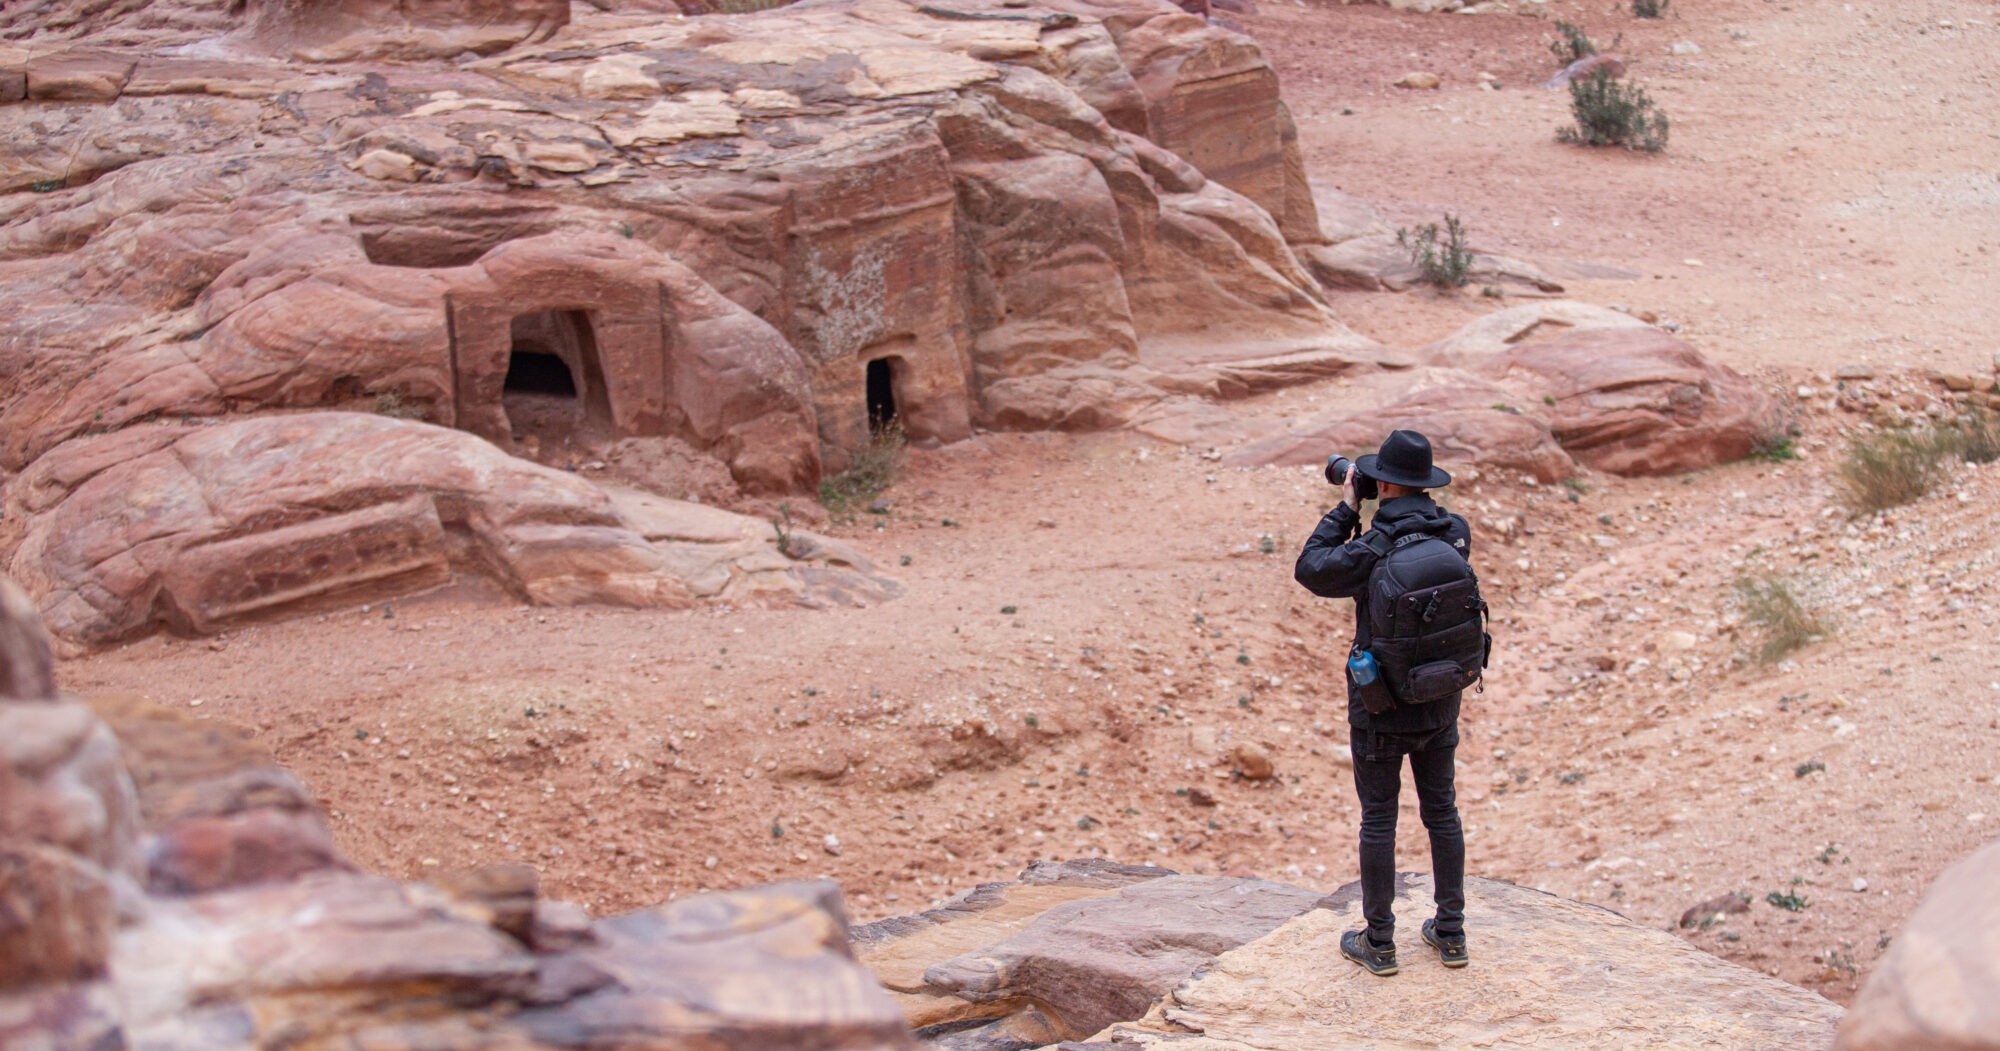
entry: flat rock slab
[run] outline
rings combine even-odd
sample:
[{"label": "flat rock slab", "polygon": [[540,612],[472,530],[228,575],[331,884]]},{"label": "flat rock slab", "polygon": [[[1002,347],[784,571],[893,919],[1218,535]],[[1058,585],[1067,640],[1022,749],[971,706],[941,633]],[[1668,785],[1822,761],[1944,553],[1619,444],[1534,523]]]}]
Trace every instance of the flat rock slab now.
[{"label": "flat rock slab", "polygon": [[1446,971],[1419,937],[1419,922],[1432,908],[1429,879],[1405,874],[1398,884],[1400,974],[1385,979],[1372,976],[1338,956],[1339,934],[1361,924],[1359,895],[1352,886],[1257,941],[1219,957],[1197,977],[1176,989],[1139,1023],[1114,1025],[1093,1037],[1091,1045],[1200,1051],[1291,1051],[1438,1048],[1749,1049],[1825,1047],[1842,1015],[1840,1007],[1813,993],[1716,958],[1666,933],[1642,927],[1610,911],[1494,880],[1467,879],[1467,923],[1472,961],[1464,970]]},{"label": "flat rock slab", "polygon": [[1259,880],[1174,874],[1160,869],[1113,867],[1100,871],[1030,872],[1021,883],[978,890],[953,907],[925,915],[926,924],[877,941],[861,957],[901,998],[920,1034],[954,1048],[987,1049],[1038,1045],[1082,1037],[1120,1019],[1138,1019],[1160,998],[1222,953],[1253,940],[1315,906],[1321,896],[1312,890]]}]

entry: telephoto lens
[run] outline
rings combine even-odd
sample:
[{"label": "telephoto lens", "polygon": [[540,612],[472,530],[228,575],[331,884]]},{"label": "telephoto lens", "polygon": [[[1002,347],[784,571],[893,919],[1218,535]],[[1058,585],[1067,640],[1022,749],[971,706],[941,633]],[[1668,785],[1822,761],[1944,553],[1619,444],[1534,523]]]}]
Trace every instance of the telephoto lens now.
[{"label": "telephoto lens", "polygon": [[1325,469],[1325,476],[1329,484],[1339,486],[1344,484],[1348,474],[1353,468],[1353,463],[1345,457],[1336,453],[1328,457]]}]

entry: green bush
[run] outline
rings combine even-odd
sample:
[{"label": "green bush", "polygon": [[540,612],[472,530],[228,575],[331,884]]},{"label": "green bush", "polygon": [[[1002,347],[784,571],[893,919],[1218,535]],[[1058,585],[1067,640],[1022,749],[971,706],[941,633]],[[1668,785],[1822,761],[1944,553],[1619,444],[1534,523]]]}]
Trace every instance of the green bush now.
[{"label": "green bush", "polygon": [[1631,9],[1635,17],[1646,19],[1656,19],[1662,17],[1671,0],[1632,0]]},{"label": "green bush", "polygon": [[900,425],[891,425],[876,432],[868,443],[856,452],[848,469],[822,480],[819,487],[819,498],[822,505],[837,518],[850,518],[857,507],[864,507],[896,480],[904,464],[906,440]]},{"label": "green bush", "polygon": [[1466,241],[1463,225],[1457,217],[1447,212],[1443,228],[1435,223],[1425,224],[1414,229],[1398,228],[1397,243],[1409,252],[1411,260],[1421,271],[1425,281],[1441,289],[1455,289],[1468,285],[1473,253]]},{"label": "green bush", "polygon": [[1570,83],[1575,126],[1558,129],[1558,141],[1590,146],[1616,146],[1656,153],[1665,148],[1668,139],[1669,123],[1667,116],[1656,108],[1642,88],[1623,85],[1613,78],[1608,70],[1599,69],[1588,78]]},{"label": "green bush", "polygon": [[1758,629],[1763,638],[1756,657],[1761,663],[1773,663],[1814,640],[1830,633],[1829,621],[1788,581],[1778,576],[1752,577],[1746,575],[1735,582],[1736,599],[1746,621]]}]

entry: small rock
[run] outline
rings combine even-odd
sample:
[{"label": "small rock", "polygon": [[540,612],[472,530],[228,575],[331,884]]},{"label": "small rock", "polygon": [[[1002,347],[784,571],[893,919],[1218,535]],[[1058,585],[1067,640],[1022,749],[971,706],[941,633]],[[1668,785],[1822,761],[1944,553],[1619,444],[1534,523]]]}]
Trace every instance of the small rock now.
[{"label": "small rock", "polygon": [[1395,87],[1418,90],[1434,90],[1440,87],[1441,79],[1438,74],[1425,72],[1409,72],[1393,83]]},{"label": "small rock", "polygon": [[1866,892],[1869,886],[1867,879],[1856,877],[1852,883],[1852,890],[1856,893]]},{"label": "small rock", "polygon": [[1973,376],[1961,374],[1944,374],[1939,377],[1939,381],[1948,390],[1954,392],[1968,392],[1973,390],[1977,382]]},{"label": "small rock", "polygon": [[1660,636],[1656,644],[1662,653],[1680,652],[1691,649],[1698,644],[1699,638],[1694,634],[1683,631],[1669,631]]},{"label": "small rock", "polygon": [[1702,50],[1699,45],[1691,41],[1682,41],[1674,44],[1667,50],[1670,54],[1678,56],[1690,56],[1700,54]]},{"label": "small rock", "polygon": [[1750,907],[1750,898],[1744,894],[1732,892],[1721,895],[1698,904],[1684,911],[1679,921],[1679,927],[1688,928],[1711,924],[1725,915],[1747,913]]},{"label": "small rock", "polygon": [[823,837],[822,846],[825,852],[832,856],[841,856],[843,849],[840,840],[833,833],[829,833]]},{"label": "small rock", "polygon": [[1246,779],[1260,781],[1270,779],[1276,771],[1269,754],[1262,746],[1252,742],[1244,742],[1237,745],[1232,751],[1232,762]]},{"label": "small rock", "polygon": [[352,169],[368,178],[385,181],[415,182],[420,177],[415,159],[403,153],[385,149],[374,149],[362,154],[349,165]]},{"label": "small rock", "polygon": [[1863,364],[1847,364],[1839,367],[1834,373],[1834,377],[1839,380],[1865,381],[1875,379],[1876,371],[1870,366]]},{"label": "small rock", "polygon": [[1213,807],[1217,804],[1214,796],[1208,791],[1200,787],[1191,787],[1186,792],[1187,798],[1191,805],[1197,807]]}]

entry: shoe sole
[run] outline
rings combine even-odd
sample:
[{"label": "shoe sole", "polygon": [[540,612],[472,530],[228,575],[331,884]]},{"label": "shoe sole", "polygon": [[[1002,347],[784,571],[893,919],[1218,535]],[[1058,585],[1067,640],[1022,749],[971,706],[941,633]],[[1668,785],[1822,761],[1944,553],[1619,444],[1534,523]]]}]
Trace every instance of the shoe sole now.
[{"label": "shoe sole", "polygon": [[1399,973],[1399,967],[1393,966],[1386,969],[1377,969],[1370,966],[1364,961],[1348,954],[1343,948],[1341,952],[1342,957],[1355,964],[1373,975],[1385,977]]},{"label": "shoe sole", "polygon": [[1431,947],[1438,952],[1442,965],[1450,969],[1458,969],[1467,966],[1469,962],[1469,957],[1462,957],[1454,960],[1447,956],[1444,948],[1438,941],[1433,939],[1429,931],[1425,931],[1423,940]]}]

